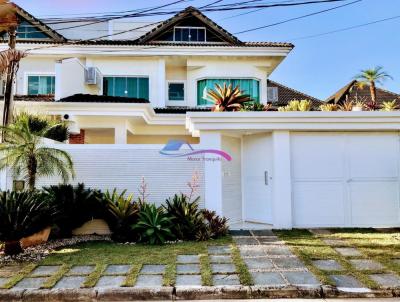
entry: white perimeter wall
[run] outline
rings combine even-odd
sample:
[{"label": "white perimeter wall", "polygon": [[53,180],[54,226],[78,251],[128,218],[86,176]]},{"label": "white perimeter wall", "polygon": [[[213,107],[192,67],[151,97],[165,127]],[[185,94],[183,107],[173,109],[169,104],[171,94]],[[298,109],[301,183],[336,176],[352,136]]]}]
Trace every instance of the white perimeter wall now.
[{"label": "white perimeter wall", "polygon": [[[201,197],[201,207],[204,207],[204,161],[188,161],[186,157],[177,158],[167,157],[159,154],[159,150],[162,149],[163,145],[137,145],[133,146],[103,145],[58,145],[57,143],[56,147],[65,150],[70,153],[73,159],[75,167],[76,177],[71,183],[75,184],[79,183],[83,183],[88,187],[104,190],[116,188],[120,191],[127,189],[128,193],[134,193],[136,198],[142,177],[144,176],[148,185],[149,201],[158,204],[164,203],[165,199],[177,193],[190,193],[187,184],[191,179],[194,172],[197,171],[200,176],[200,187],[199,194]],[[37,183],[37,188],[60,182],[56,177],[51,179],[39,179]],[[8,189],[12,187],[12,178],[10,173],[7,178]]]}]

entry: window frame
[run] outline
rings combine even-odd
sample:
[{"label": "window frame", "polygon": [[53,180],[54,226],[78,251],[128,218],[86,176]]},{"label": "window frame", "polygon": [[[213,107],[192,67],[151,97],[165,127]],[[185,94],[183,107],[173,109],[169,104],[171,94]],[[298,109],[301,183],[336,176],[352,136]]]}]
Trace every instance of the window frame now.
[{"label": "window frame", "polygon": [[[187,102],[187,87],[186,83],[188,83],[184,80],[167,80],[166,89],[166,95],[167,105],[170,106],[186,106]],[[184,99],[182,100],[170,100],[169,97],[169,85],[171,84],[183,84],[184,86]]]},{"label": "window frame", "polygon": [[[173,42],[191,43],[203,43],[207,42],[207,29],[206,27],[192,26],[174,26],[173,31]],[[204,31],[204,41],[188,41],[176,40],[176,31],[174,31],[178,28],[179,29],[203,29]]]},{"label": "window frame", "polygon": [[42,77],[54,77],[55,81],[54,82],[54,95],[56,92],[56,73],[54,72],[25,72],[24,75],[24,82],[23,93],[24,95],[28,95],[29,89],[29,77],[35,77],[33,76]]},{"label": "window frame", "polygon": [[213,104],[206,104],[200,105],[199,106],[197,97],[198,95],[198,82],[204,80],[224,79],[233,80],[254,80],[258,82],[259,84],[259,88],[258,86],[259,91],[259,95],[260,99],[259,102],[262,103],[261,99],[262,87],[262,81],[260,78],[252,77],[244,77],[236,76],[238,77],[232,76],[234,77],[218,76],[212,77],[205,77],[199,78],[195,80],[196,102],[196,107],[205,108],[209,108],[213,107]]},{"label": "window frame", "polygon": [[[148,100],[150,103],[150,96],[151,90],[150,92],[151,83],[151,79],[149,75],[117,75],[109,74],[107,75],[102,75],[101,80],[101,86],[100,93],[101,95],[105,95],[104,86],[104,79],[107,78],[143,78],[148,79]],[[126,97],[128,97],[127,95]]]}]

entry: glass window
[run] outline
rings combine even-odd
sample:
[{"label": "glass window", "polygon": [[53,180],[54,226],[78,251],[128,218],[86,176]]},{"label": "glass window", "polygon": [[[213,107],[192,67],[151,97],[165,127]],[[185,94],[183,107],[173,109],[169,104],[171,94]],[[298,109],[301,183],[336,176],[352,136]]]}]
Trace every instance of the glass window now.
[{"label": "glass window", "polygon": [[24,39],[35,38],[43,39],[44,38],[50,38],[38,28],[25,21],[22,21],[19,25],[17,29],[17,37],[20,38]]},{"label": "glass window", "polygon": [[174,30],[174,41],[191,42],[205,42],[206,32],[205,34],[206,29],[204,28],[192,27],[175,27]]},{"label": "glass window", "polygon": [[55,93],[55,76],[28,76],[28,95],[50,95]]},{"label": "glass window", "polygon": [[215,89],[215,85],[218,84],[221,86],[223,86],[225,82],[227,86],[231,84],[233,88],[239,85],[239,89],[244,92],[242,93],[248,95],[257,103],[261,102],[260,101],[259,81],[252,79],[206,79],[198,81],[197,86],[197,104],[201,106],[212,105],[212,103],[207,100],[207,94],[208,90]]},{"label": "glass window", "polygon": [[103,82],[103,94],[108,96],[112,96],[127,97],[134,98],[149,99],[149,78],[133,77],[104,77]]},{"label": "glass window", "polygon": [[184,83],[169,83],[168,86],[168,100],[171,101],[184,101],[185,97],[184,92]]}]

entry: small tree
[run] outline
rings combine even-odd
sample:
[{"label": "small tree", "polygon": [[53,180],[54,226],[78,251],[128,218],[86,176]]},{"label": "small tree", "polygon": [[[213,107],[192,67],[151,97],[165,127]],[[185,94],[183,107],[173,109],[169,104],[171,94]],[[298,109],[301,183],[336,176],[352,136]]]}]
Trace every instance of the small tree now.
[{"label": "small tree", "polygon": [[378,66],[374,68],[361,70],[359,74],[354,77],[355,80],[359,81],[361,85],[363,85],[368,84],[370,89],[371,99],[373,104],[376,104],[376,84],[382,84],[382,82],[388,79],[392,79],[392,78],[388,73],[383,70],[383,67],[379,66]]},{"label": "small tree", "polygon": [[0,159],[0,169],[11,167],[15,176],[22,176],[28,184],[30,190],[34,190],[37,176],[51,176],[58,174],[64,182],[69,181],[70,177],[74,177],[73,163],[71,158],[68,153],[62,150],[45,146],[42,138],[51,130],[51,126],[47,126],[38,133],[32,132],[27,121],[16,124],[2,128],[5,135],[5,142],[0,145],[0,153],[2,157]]}]

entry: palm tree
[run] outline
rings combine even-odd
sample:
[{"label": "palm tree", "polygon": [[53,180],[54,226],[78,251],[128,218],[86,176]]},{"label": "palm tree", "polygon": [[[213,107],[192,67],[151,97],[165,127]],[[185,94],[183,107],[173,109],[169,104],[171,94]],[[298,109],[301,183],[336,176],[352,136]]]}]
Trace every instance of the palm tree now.
[{"label": "palm tree", "polygon": [[214,105],[212,109],[214,111],[238,111],[242,108],[244,103],[251,101],[251,99],[248,95],[244,95],[237,85],[234,89],[231,83],[228,87],[225,82],[222,87],[218,84],[215,84],[215,90],[211,90],[207,92],[207,99],[213,103]]},{"label": "palm tree", "polygon": [[383,70],[383,67],[379,66],[377,66],[377,67],[369,69],[361,70],[359,74],[354,77],[355,80],[359,81],[361,85],[363,85],[368,84],[370,88],[371,99],[373,104],[376,104],[376,84],[380,84],[387,79],[392,79],[392,78],[388,73]]},{"label": "palm tree", "polygon": [[73,163],[71,158],[68,153],[62,150],[45,146],[43,137],[55,126],[47,126],[38,133],[32,132],[27,121],[20,123],[11,125],[7,127],[2,127],[5,135],[5,142],[0,145],[0,153],[2,156],[0,159],[0,169],[4,169],[9,166],[12,169],[15,176],[22,176],[28,184],[30,190],[34,190],[37,176],[51,176],[57,174],[61,177],[64,182],[68,182],[70,177],[74,177]]}]

